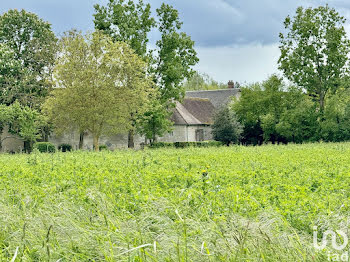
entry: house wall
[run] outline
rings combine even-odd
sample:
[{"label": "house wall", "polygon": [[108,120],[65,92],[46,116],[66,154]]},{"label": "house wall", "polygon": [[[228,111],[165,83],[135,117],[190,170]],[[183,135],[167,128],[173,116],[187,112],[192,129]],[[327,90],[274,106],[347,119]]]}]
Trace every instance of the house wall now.
[{"label": "house wall", "polygon": [[162,137],[158,138],[158,141],[163,142],[195,142],[196,140],[196,130],[199,129],[203,129],[204,133],[204,140],[212,140],[211,130],[211,126],[206,126],[198,125],[192,126],[180,125],[176,125],[173,127],[173,131],[167,134],[166,134]]},{"label": "house wall", "polygon": [[22,140],[16,136],[13,135],[8,132],[8,128],[6,126],[0,136],[0,138],[2,142],[2,152],[21,152],[24,148],[24,144],[23,140]]},{"label": "house wall", "polygon": [[[109,149],[113,150],[118,149],[124,149],[128,148],[128,134],[118,134],[111,136],[101,136],[99,143],[101,145],[107,145]],[[49,142],[53,143],[57,147],[62,144],[65,143],[72,145],[73,149],[76,150],[79,148],[79,132],[71,132],[69,133],[65,133],[64,135],[60,136],[53,135],[49,137]],[[93,136],[87,132],[84,136],[83,150],[93,150]],[[144,142],[144,138],[138,135],[134,135],[134,142],[136,149],[140,148],[140,144]]]},{"label": "house wall", "polygon": [[[165,142],[196,142],[196,129],[203,129],[204,133],[204,140],[212,140],[211,129],[209,126],[202,126],[200,125],[196,126],[176,125],[171,133],[166,134],[162,137],[158,138],[158,141]],[[13,135],[9,134],[7,128],[5,128],[1,138],[3,140],[2,145],[2,152],[21,152],[24,147],[24,142],[19,138]],[[111,150],[120,149],[124,149],[128,148],[128,134],[117,134],[119,135],[108,136],[104,136],[100,138],[100,145],[107,145]],[[73,149],[77,150],[79,146],[79,132],[68,132],[63,135],[59,136],[55,135],[49,136],[49,142],[53,143],[57,147],[62,144],[65,143],[72,145]],[[91,134],[87,133],[84,138],[83,150],[93,150],[93,138]],[[144,143],[145,141],[144,137],[135,134],[134,141],[136,150],[140,148],[140,144]]]}]

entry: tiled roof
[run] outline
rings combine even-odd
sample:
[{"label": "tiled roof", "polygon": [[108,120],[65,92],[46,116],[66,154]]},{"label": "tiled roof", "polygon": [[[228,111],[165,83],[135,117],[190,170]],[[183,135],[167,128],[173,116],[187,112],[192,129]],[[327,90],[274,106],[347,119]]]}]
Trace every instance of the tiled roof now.
[{"label": "tiled roof", "polygon": [[185,97],[188,98],[208,98],[215,108],[219,108],[219,107],[227,105],[233,97],[238,97],[240,92],[240,89],[236,88],[232,88],[228,89],[211,90],[195,91],[187,91]]},{"label": "tiled roof", "polygon": [[207,125],[212,124],[212,117],[214,113],[215,108],[208,99],[192,98],[185,98],[182,104],[177,102],[171,119],[175,125]]},{"label": "tiled roof", "polygon": [[201,91],[187,91],[184,101],[181,103],[177,102],[171,119],[175,125],[211,125],[213,122],[213,117],[216,109],[220,107],[228,104],[233,97],[238,97],[241,90],[234,88],[228,89]]}]

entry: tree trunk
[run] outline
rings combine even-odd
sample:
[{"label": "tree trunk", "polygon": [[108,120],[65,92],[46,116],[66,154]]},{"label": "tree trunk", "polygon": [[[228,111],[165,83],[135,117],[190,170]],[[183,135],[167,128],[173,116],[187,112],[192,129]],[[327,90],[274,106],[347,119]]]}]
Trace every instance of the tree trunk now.
[{"label": "tree trunk", "polygon": [[320,110],[321,114],[323,114],[325,105],[325,94],[321,93],[320,92],[319,98]]},{"label": "tree trunk", "polygon": [[84,132],[82,132],[80,133],[79,142],[79,150],[82,150],[83,149],[84,139]]},{"label": "tree trunk", "polygon": [[43,138],[44,142],[50,142],[48,140],[50,132],[49,128],[45,127],[44,129]]},{"label": "tree trunk", "polygon": [[93,137],[93,142],[94,150],[95,152],[99,152],[99,137],[95,135]]},{"label": "tree trunk", "polygon": [[3,128],[0,127],[0,152],[2,152],[2,142]]},{"label": "tree trunk", "polygon": [[134,143],[134,130],[129,130],[128,135],[128,148],[134,148],[135,144]]},{"label": "tree trunk", "polygon": [[31,141],[24,141],[24,151],[27,153],[31,153],[33,148],[33,142]]},{"label": "tree trunk", "polygon": [[154,132],[152,139],[151,140],[151,144],[157,143],[156,142],[157,138]]}]

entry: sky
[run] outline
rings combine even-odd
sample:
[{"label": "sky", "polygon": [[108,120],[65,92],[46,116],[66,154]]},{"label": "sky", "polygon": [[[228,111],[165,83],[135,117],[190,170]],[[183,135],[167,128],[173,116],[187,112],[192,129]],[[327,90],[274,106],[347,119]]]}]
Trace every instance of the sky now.
[{"label": "sky", "polygon": [[[195,47],[200,60],[195,69],[210,76],[217,81],[225,83],[231,80],[243,83],[250,83],[264,80],[272,74],[279,73],[277,62],[280,54],[279,49],[279,33],[284,31],[283,22],[287,15],[293,16],[298,6],[313,7],[327,4],[335,8],[339,13],[347,18],[346,29],[350,34],[350,0],[331,0],[327,1],[321,0],[143,0],[150,3],[153,9],[158,8],[162,2],[173,5],[179,11],[180,17],[183,22],[183,31],[190,35],[195,42]],[[1,0],[0,9],[1,14],[11,9],[23,9],[35,13],[43,19],[51,23],[55,33],[59,35],[63,32],[74,28],[84,31],[93,30],[94,4],[106,4],[108,0]],[[153,34],[152,38],[153,42],[157,36]]]}]

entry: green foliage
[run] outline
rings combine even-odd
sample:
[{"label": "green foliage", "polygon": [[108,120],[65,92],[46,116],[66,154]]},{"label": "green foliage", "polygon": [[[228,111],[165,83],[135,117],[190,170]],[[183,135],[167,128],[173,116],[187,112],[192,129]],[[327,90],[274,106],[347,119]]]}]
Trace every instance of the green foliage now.
[{"label": "green foliage", "polygon": [[2,149],[2,136],[3,130],[8,123],[10,118],[9,113],[8,107],[5,105],[0,104],[0,152]]},{"label": "green foliage", "polygon": [[323,117],[321,123],[321,138],[326,141],[332,141],[337,142],[350,140],[350,89],[340,89],[337,93],[327,99]]},{"label": "green foliage", "polygon": [[8,122],[9,118],[9,114],[7,113],[9,113],[8,108],[6,105],[0,104],[0,131],[1,133],[3,129]]},{"label": "green foliage", "polygon": [[56,152],[56,148],[52,143],[46,142],[38,142],[34,144],[33,148],[38,150],[39,152],[44,153],[54,153]]},{"label": "green foliage", "polygon": [[223,145],[223,143],[219,141],[203,141],[199,142],[175,142],[174,145],[175,148],[180,148],[197,147],[199,148],[204,147],[218,147]]},{"label": "green foliage", "polygon": [[72,146],[69,144],[66,143],[59,145],[58,150],[62,152],[68,152],[72,151]]},{"label": "green foliage", "polygon": [[205,147],[203,148],[212,147],[219,147],[223,145],[223,143],[218,141],[203,141],[199,142],[173,142],[175,143],[167,142],[156,142],[149,145],[148,147],[151,148],[155,149],[160,148],[179,148],[198,147],[198,148]]},{"label": "green foliage", "polygon": [[106,145],[100,145],[99,147],[99,151],[101,151],[108,150],[108,146]]},{"label": "green foliage", "polygon": [[[152,76],[155,86],[156,92],[160,92],[160,96],[153,96],[153,99],[161,101],[154,101],[148,104],[149,111],[143,115],[139,112],[134,112],[133,117],[136,130],[154,142],[156,137],[169,131],[170,125],[169,117],[174,101],[183,99],[184,94],[184,90],[182,86],[183,81],[190,78],[193,73],[192,68],[198,61],[197,55],[194,49],[194,43],[189,36],[180,31],[182,26],[179,17],[178,11],[169,5],[164,4],[157,10],[157,19],[151,15],[151,6],[145,3],[141,0],[137,1],[109,0],[107,6],[95,5],[95,11],[94,18],[95,28],[102,31],[113,38],[114,41],[123,41],[128,43],[132,49],[148,63],[148,72]],[[147,50],[147,44],[149,41],[149,32],[156,27],[160,33],[161,39],[156,42],[156,50]]]},{"label": "green foliage", "polygon": [[212,126],[212,131],[213,137],[216,141],[220,141],[227,145],[227,146],[231,144],[232,143],[238,143],[241,137],[241,132],[242,134],[243,129],[241,125],[238,121],[236,116],[229,108],[225,107],[217,111],[214,117],[214,122]]},{"label": "green foliage", "polygon": [[344,28],[345,18],[341,16],[332,8],[327,5],[321,7],[305,9],[301,7],[297,9],[296,14],[293,18],[287,17],[284,23],[287,34],[280,34],[280,44],[281,55],[279,59],[279,67],[287,78],[303,89],[307,90],[308,94],[314,97],[318,101],[321,112],[324,110],[324,102],[329,91],[335,92],[340,85],[341,79],[344,75],[348,75],[349,69],[348,57],[350,50],[350,41],[346,38],[346,33]]},{"label": "green foliage", "polygon": [[47,125],[47,119],[36,110],[26,106],[24,106],[17,102],[16,102],[10,106],[6,107],[2,106],[3,111],[6,116],[6,120],[3,124],[8,125],[10,133],[18,136],[24,140],[26,144],[25,150],[30,153],[32,145],[37,139],[41,138],[42,131]]},{"label": "green foliage", "polygon": [[11,104],[16,97],[16,93],[13,93],[15,87],[19,84],[18,80],[22,72],[21,63],[16,58],[15,53],[7,44],[0,43],[0,104]]},{"label": "green foliage", "polygon": [[185,91],[200,90],[212,90],[223,89],[227,88],[227,85],[220,83],[217,82],[208,75],[204,73],[200,73],[196,71],[188,80],[187,78],[183,86],[185,90]]},{"label": "green foliage", "polygon": [[21,104],[38,108],[47,94],[49,85],[48,83],[55,58],[56,51],[56,43],[57,39],[51,29],[51,25],[41,19],[37,15],[21,10],[9,10],[0,17],[0,39],[1,49],[5,43],[9,49],[0,55],[0,62],[2,67],[4,63],[8,66],[0,70],[7,70],[5,85],[1,76],[0,83],[1,93],[0,102],[10,104],[18,100]]},{"label": "green foliage", "polygon": [[147,52],[147,44],[149,40],[148,34],[155,25],[155,19],[151,15],[151,8],[150,4],[146,4],[141,0],[136,3],[134,1],[116,0],[109,0],[106,7],[98,4],[94,5],[95,11],[94,18],[95,28],[104,32],[108,35],[112,37],[114,41],[127,42],[134,51],[134,52],[145,59]]},{"label": "green foliage", "polygon": [[168,142],[153,142],[155,143],[152,143],[147,147],[151,148],[155,148],[153,149],[160,148],[170,148],[174,147],[174,143]]},{"label": "green foliage", "polygon": [[[151,15],[151,8],[150,4],[146,4],[141,0],[136,3],[136,1],[115,0],[109,0],[106,6],[96,4],[94,18],[95,28],[99,30],[112,38],[114,42],[118,42],[118,41],[127,43],[145,62],[149,63],[152,59],[146,45],[149,41],[148,35],[155,26],[155,20]],[[132,124],[129,129],[128,140],[129,138],[128,147],[134,147],[134,135],[135,129],[142,130],[146,125],[144,121],[142,123],[142,127],[138,126],[138,122],[139,118],[143,118],[143,111],[135,110],[131,114]],[[166,124],[166,120],[164,118],[158,131],[163,130],[162,125]],[[156,114],[155,118],[159,118],[160,114],[154,113]]]},{"label": "green foliage", "polygon": [[170,131],[174,124],[169,120],[171,115],[171,111],[169,111],[167,107],[161,103],[159,99],[152,98],[149,104],[148,103],[148,108],[144,114],[139,116],[137,120],[137,130],[139,134],[143,135],[152,143],[156,142],[157,136],[161,136],[165,133]]},{"label": "green foliage", "polygon": [[91,261],[95,260],[106,261],[187,261],[219,261],[307,261],[322,262],[327,261],[328,249],[318,251],[313,248],[313,226],[318,226],[320,235],[327,229],[347,230],[346,222],[350,210],[349,191],[350,143],[316,144],[279,146],[274,145],[255,147],[188,148],[180,150],[168,148],[158,150],[103,152],[98,153],[77,151],[69,153],[18,155],[0,155],[0,211],[0,223],[2,227],[0,238],[0,261],[11,261],[18,246],[17,261]]},{"label": "green foliage", "polygon": [[276,130],[281,136],[286,138],[286,141],[299,143],[306,142],[318,141],[320,139],[319,120],[319,113],[317,112],[315,103],[314,103],[305,97],[299,104],[297,107],[284,111],[280,119],[278,124],[276,126]]},{"label": "green foliage", "polygon": [[52,96],[46,100],[43,109],[53,123],[58,133],[74,128],[80,132],[89,131],[93,136],[95,150],[98,150],[98,142],[101,135],[106,134],[114,134],[127,131],[132,125],[131,115],[135,112],[144,112],[151,92],[151,81],[146,75],[146,64],[125,43],[112,41],[109,37],[99,32],[84,36],[80,33],[70,31],[61,41],[61,54],[56,63],[54,74],[56,88],[52,92]]},{"label": "green foliage", "polygon": [[[232,109],[237,115],[240,122],[244,127],[242,138],[242,142],[246,144],[261,144],[270,141],[273,143],[278,142],[288,142],[290,137],[286,136],[286,132],[281,133],[282,128],[280,123],[283,116],[283,121],[287,121],[289,115],[296,114],[295,110],[297,111],[307,98],[300,90],[292,86],[286,86],[281,78],[273,74],[269,79],[260,84],[258,83],[252,85],[245,88],[241,88],[241,95],[239,100],[232,104]],[[304,123],[300,122],[294,122],[295,128],[299,128]],[[316,108],[313,108],[314,112],[314,115],[316,111]],[[304,108],[299,109],[304,111]]]},{"label": "green foliage", "polygon": [[158,28],[161,34],[161,39],[156,42],[158,49],[158,55],[155,60],[156,66],[154,70],[156,77],[156,81],[160,89],[162,100],[167,102],[173,100],[181,100],[184,94],[184,91],[182,87],[182,82],[192,76],[193,72],[191,68],[198,63],[197,53],[194,49],[194,43],[189,36],[184,33],[178,31],[182,28],[182,23],[179,18],[178,11],[171,6],[163,3],[161,7],[157,9],[157,14],[159,19]]}]

